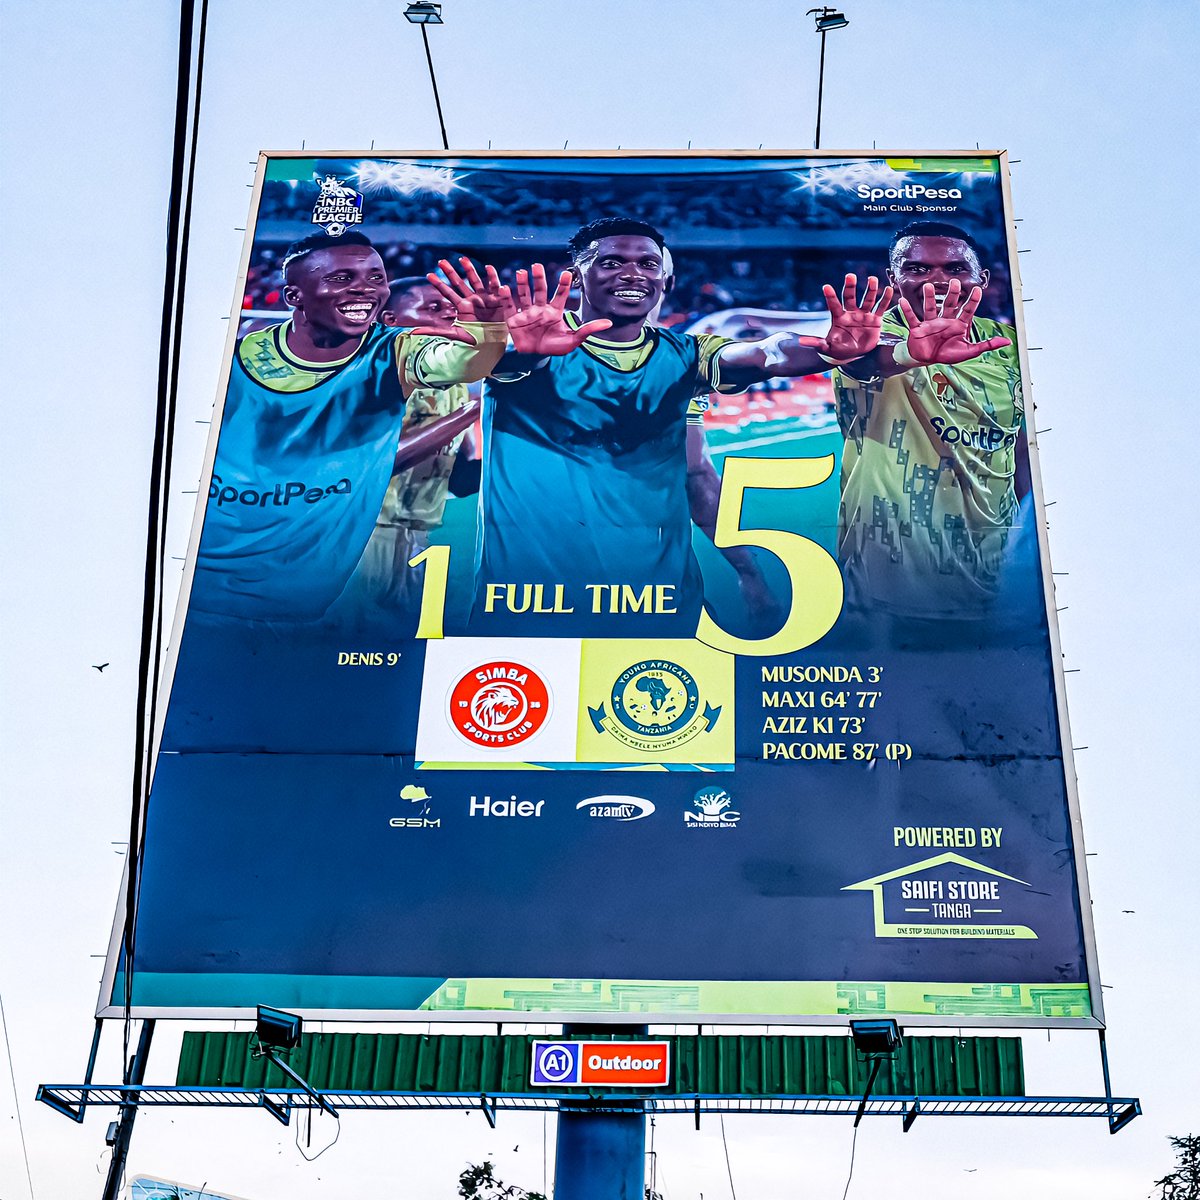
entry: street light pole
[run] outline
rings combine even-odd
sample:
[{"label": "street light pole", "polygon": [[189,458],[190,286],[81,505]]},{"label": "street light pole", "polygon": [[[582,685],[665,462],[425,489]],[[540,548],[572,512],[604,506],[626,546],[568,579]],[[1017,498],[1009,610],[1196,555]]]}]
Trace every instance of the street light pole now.
[{"label": "street light pole", "polygon": [[816,120],[814,144],[814,148],[820,149],[821,139],[821,121],[823,98],[823,81],[825,61],[825,52],[826,30],[820,30],[820,52],[818,98],[816,114]]},{"label": "street light pole", "polygon": [[427,32],[426,23],[420,25],[423,39],[439,123],[442,140],[444,149],[449,149],[449,145],[440,100]]},{"label": "street light pole", "polygon": [[807,15],[815,16],[815,30],[821,36],[818,94],[814,148],[820,149],[822,107],[823,103],[823,82],[825,63],[825,41],[827,32],[833,29],[845,27],[849,22],[843,13],[830,6],[824,6],[808,10]]},{"label": "street light pole", "polygon": [[409,22],[420,26],[442,138],[443,148],[448,150],[449,146],[427,31],[427,25],[444,23],[441,13],[441,4],[425,0],[416,0],[405,7],[404,16]]}]

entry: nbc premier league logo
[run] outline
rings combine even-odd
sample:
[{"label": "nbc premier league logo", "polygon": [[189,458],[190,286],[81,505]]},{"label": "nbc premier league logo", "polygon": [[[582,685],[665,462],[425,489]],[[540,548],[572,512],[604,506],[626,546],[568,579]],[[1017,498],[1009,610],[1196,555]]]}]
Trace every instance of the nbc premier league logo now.
[{"label": "nbc premier league logo", "polygon": [[320,183],[320,194],[313,208],[312,223],[323,226],[331,237],[340,237],[352,225],[360,224],[363,219],[362,206],[363,198],[361,194],[332,175],[326,175]]},{"label": "nbc premier league logo", "polygon": [[648,659],[633,664],[621,672],[613,685],[609,699],[612,711],[609,716],[604,703],[588,710],[594,729],[608,733],[626,745],[644,752],[669,750],[682,745],[700,733],[714,728],[722,709],[705,703],[702,709],[699,687],[693,676],[680,665],[664,659]]}]

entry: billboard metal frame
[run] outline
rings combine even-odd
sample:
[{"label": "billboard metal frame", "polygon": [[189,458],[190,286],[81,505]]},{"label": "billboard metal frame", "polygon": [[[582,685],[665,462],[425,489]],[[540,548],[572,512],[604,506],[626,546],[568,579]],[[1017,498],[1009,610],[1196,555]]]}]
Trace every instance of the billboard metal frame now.
[{"label": "billboard metal frame", "polygon": [[1046,1096],[1002,1097],[957,1097],[910,1095],[870,1095],[865,1101],[859,1096],[831,1095],[736,1096],[698,1093],[663,1096],[628,1088],[618,1093],[592,1091],[587,1097],[569,1093],[438,1094],[426,1092],[326,1092],[317,1099],[301,1089],[196,1088],[172,1086],[78,1085],[40,1084],[36,1099],[73,1119],[75,1107],[125,1105],[153,1107],[263,1108],[286,1126],[293,1110],[317,1109],[323,1101],[340,1111],[481,1111],[494,1129],[498,1111],[551,1112],[587,1101],[590,1112],[628,1113],[630,1102],[644,1101],[646,1116],[693,1116],[698,1129],[701,1114],[724,1113],[813,1116],[857,1116],[861,1106],[863,1116],[900,1117],[906,1133],[918,1117],[949,1116],[1104,1118],[1114,1134],[1141,1113],[1140,1100],[1132,1097]]}]

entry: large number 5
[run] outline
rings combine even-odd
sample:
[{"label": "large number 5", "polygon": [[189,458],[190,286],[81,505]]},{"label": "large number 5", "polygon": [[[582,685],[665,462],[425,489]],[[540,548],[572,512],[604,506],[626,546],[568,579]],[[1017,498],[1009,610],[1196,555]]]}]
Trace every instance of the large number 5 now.
[{"label": "large number 5", "polygon": [[843,602],[844,588],[837,562],[818,543],[796,533],[772,529],[741,529],[743,495],[748,488],[795,489],[817,486],[828,479],[834,468],[833,454],[820,458],[770,458],[726,457],[713,541],[718,548],[738,546],[762,548],[774,554],[785,565],[791,585],[791,605],[782,628],[764,639],[744,639],[724,631],[704,609],[701,614],[696,635],[697,639],[721,651],[752,656],[784,655],[805,648],[823,637],[837,621]]}]

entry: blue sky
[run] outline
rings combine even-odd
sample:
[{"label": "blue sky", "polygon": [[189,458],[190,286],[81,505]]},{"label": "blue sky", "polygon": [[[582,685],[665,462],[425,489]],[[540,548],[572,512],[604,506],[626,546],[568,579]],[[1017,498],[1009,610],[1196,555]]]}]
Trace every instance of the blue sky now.
[{"label": "blue sky", "polygon": [[[1197,571],[1192,529],[1190,296],[1200,269],[1194,225],[1198,122],[1191,79],[1200,42],[1197,8],[1186,0],[1142,4],[848,0],[849,28],[829,35],[823,137],[825,148],[1009,150],[1029,335],[1040,450],[1060,608],[1078,767],[1116,1090],[1143,1096],[1147,1114],[1112,1140],[1100,1122],[920,1122],[909,1135],[874,1122],[860,1130],[853,1195],[898,1188],[967,1200],[1052,1193],[1059,1200],[1128,1200],[1172,1165],[1165,1135],[1200,1127],[1171,1029],[1197,993],[1194,745]],[[3,510],[3,832],[0,857],[6,924],[0,978],[35,1192],[39,1199],[100,1194],[106,1112],[78,1127],[31,1101],[37,1082],[81,1079],[96,989],[127,837],[139,612],[174,92],[174,16],[163,2],[50,3],[4,8],[0,71],[5,201],[0,243],[6,288]],[[800,6],[777,0],[446,1],[447,25],[430,33],[452,148],[802,148],[812,143],[818,43]],[[440,140],[419,35],[402,20],[399,0],[325,6],[308,0],[211,0],[169,553],[182,556],[217,381],[255,161],[259,149],[425,150]],[[450,1198],[460,1165],[494,1151],[506,1179],[542,1186],[542,1119],[508,1117],[493,1135],[479,1115],[348,1118],[339,1145],[312,1165],[264,1114],[162,1111],[140,1117],[129,1167],[259,1200],[355,1193]],[[733,1179],[746,1196],[840,1195],[850,1152],[848,1121],[727,1118]],[[719,1130],[660,1120],[656,1134],[666,1200],[727,1194]],[[1044,1093],[1100,1091],[1093,1037],[1058,1033],[1026,1038],[1030,1088]],[[28,1195],[11,1087],[0,1083],[0,1198]],[[164,1028],[151,1065],[156,1079],[172,1076],[175,1040]],[[98,1076],[119,1075],[118,1038],[110,1030]]]}]

